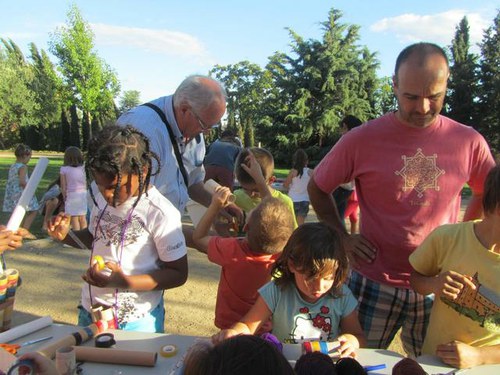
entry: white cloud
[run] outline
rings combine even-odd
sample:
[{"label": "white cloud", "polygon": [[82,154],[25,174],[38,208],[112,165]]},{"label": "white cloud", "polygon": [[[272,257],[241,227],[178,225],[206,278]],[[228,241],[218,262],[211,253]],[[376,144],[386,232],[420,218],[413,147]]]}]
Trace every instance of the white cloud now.
[{"label": "white cloud", "polygon": [[406,43],[410,42],[427,41],[434,42],[443,45],[449,45],[454,36],[457,25],[464,16],[467,16],[468,21],[471,46],[474,46],[481,41],[484,29],[488,27],[490,22],[480,14],[459,9],[455,9],[444,12],[430,15],[419,15],[411,13],[403,14],[395,17],[385,18],[371,25],[370,30],[374,32],[388,33],[393,34],[402,42]]},{"label": "white cloud", "polygon": [[209,54],[203,44],[195,37],[185,33],[166,30],[151,29],[134,27],[127,27],[110,25],[98,23],[92,23],[91,26],[96,38],[96,43],[103,45],[110,45],[126,47],[134,47],[144,51],[183,58],[205,65],[210,62]]}]

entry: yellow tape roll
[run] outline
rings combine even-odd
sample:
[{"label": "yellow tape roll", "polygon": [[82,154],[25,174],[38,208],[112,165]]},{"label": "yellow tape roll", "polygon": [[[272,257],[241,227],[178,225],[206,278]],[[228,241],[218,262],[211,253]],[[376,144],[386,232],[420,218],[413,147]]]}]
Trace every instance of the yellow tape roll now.
[{"label": "yellow tape roll", "polygon": [[99,270],[103,270],[105,267],[105,263],[103,257],[99,255],[95,255],[93,258],[93,259],[98,265]]},{"label": "yellow tape roll", "polygon": [[177,353],[177,347],[174,345],[166,345],[162,347],[160,351],[160,355],[164,357],[172,357],[176,355]]}]

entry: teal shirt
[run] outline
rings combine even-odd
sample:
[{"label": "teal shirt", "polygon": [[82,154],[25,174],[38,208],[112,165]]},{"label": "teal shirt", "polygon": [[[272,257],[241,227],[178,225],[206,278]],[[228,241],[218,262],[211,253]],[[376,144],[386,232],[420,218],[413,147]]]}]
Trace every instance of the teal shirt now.
[{"label": "teal shirt", "polygon": [[[248,214],[252,210],[261,202],[261,197],[253,198],[246,194],[243,189],[238,189],[234,191],[235,198],[236,196],[235,204]],[[289,196],[275,189],[271,189],[271,194],[273,198],[277,198],[284,202],[288,206],[291,211],[293,215],[294,221],[294,228],[295,230],[298,226],[295,215],[294,209],[293,202]]]},{"label": "teal shirt", "polygon": [[349,288],[345,285],[342,286],[342,297],[335,298],[328,294],[324,296],[314,303],[309,303],[302,299],[294,284],[282,289],[278,287],[271,281],[259,289],[259,293],[266,303],[272,313],[273,334],[283,343],[299,343],[305,341],[334,341],[340,334],[340,320],[352,313],[357,308],[357,302]]}]

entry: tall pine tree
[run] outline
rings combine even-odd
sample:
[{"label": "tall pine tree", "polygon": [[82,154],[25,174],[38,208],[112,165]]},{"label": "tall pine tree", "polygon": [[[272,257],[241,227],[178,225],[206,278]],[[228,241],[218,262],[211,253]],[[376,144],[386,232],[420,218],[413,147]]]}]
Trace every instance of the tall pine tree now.
[{"label": "tall pine tree", "polygon": [[477,110],[476,107],[477,87],[477,56],[469,52],[470,48],[469,25],[466,17],[463,17],[456,29],[455,35],[450,47],[452,58],[450,70],[449,94],[448,103],[450,109],[448,115],[453,119],[461,123],[478,127],[475,122]]}]

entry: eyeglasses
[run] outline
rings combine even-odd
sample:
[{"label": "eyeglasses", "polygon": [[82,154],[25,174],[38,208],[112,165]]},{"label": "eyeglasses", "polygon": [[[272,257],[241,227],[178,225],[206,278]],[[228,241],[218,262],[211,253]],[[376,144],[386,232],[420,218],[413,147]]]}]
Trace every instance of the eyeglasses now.
[{"label": "eyeglasses", "polygon": [[220,124],[215,124],[211,126],[206,125],[196,113],[191,109],[190,110],[193,115],[197,120],[199,124],[202,131],[206,131],[211,129],[212,128],[216,127]]}]

